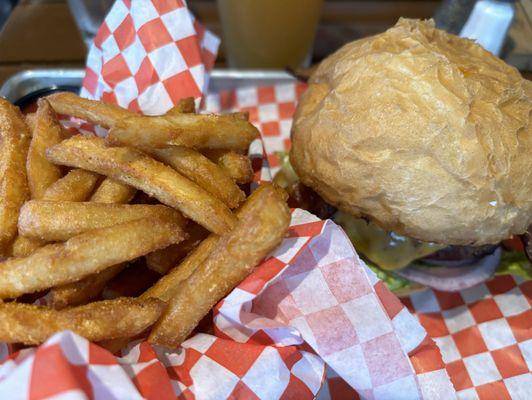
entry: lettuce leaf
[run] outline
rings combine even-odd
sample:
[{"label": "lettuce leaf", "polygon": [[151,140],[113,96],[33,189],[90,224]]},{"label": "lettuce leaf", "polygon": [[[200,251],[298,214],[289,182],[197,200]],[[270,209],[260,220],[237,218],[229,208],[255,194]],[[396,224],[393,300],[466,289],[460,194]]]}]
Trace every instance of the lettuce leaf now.
[{"label": "lettuce leaf", "polygon": [[525,256],[524,252],[516,251],[503,251],[502,254],[500,264],[496,272],[497,275],[509,274],[519,276],[523,278],[528,280],[532,280],[532,265]]}]

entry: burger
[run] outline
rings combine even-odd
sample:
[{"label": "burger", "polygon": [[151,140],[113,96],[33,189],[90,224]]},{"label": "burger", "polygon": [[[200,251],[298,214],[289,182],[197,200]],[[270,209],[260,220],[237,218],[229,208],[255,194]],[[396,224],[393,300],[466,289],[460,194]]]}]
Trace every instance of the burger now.
[{"label": "burger", "polygon": [[332,214],[332,218],[343,227],[361,256],[393,290],[402,294],[426,285],[450,291],[463,289],[487,279],[496,272],[515,273],[531,279],[532,270],[525,256],[527,231],[532,222],[532,83],[521,76],[519,72],[472,41],[436,29],[432,21],[400,19],[395,26],[383,33],[347,44],[322,62],[310,77],[309,84],[298,105],[291,133],[292,145],[284,170],[285,186],[292,186],[291,194],[319,213]]}]

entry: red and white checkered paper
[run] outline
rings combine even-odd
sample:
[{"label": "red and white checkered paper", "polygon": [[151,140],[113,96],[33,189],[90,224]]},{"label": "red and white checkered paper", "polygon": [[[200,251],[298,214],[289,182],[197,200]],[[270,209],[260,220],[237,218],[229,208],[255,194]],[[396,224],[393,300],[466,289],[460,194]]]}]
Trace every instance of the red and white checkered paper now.
[{"label": "red and white checkered paper", "polygon": [[[464,386],[457,385],[452,363],[444,364],[436,346],[419,323],[360,260],[342,230],[330,221],[321,221],[305,211],[294,210],[288,236],[277,250],[214,309],[214,335],[196,334],[171,353],[143,342],[132,344],[120,359],[103,349],[70,332],[59,333],[39,347],[12,354],[11,347],[0,345],[0,359],[8,358],[0,367],[0,398],[139,399],[191,398],[206,399],[236,398],[241,399],[306,398],[335,399],[360,398],[375,399],[456,398],[448,376],[449,371],[462,399],[477,393],[485,397],[500,393],[486,386],[482,362],[467,361],[467,339],[460,342],[453,335],[473,326],[461,321],[462,312],[452,313],[456,304],[447,302],[442,294],[431,292],[442,310],[439,317],[448,331],[440,330],[436,337],[447,361],[457,356],[445,347],[446,334],[455,342],[471,380]],[[191,71],[194,67],[203,74],[209,67],[206,42],[218,44],[217,40],[204,31],[202,39],[190,30],[190,16],[180,1],[129,1],[119,0],[102,26],[89,59],[83,94],[149,113],[163,113],[182,97],[199,94],[205,88],[206,76]],[[257,168],[256,181],[269,180],[279,165],[274,152],[289,147],[289,130],[296,101],[305,86],[294,84],[265,88],[253,88],[207,96],[205,104],[208,110],[247,110],[263,134],[263,142],[254,143],[251,150]],[[506,334],[503,345],[512,346],[513,352],[496,356],[498,336],[484,342],[502,377],[505,390],[516,398],[526,387],[527,376],[513,361],[517,354],[530,365],[530,318],[520,309],[507,299],[495,301],[511,328],[515,343]],[[430,334],[433,327],[421,317],[428,314],[420,307],[426,302],[412,297],[410,302]],[[177,52],[186,61],[191,54],[196,54],[183,70]],[[179,80],[175,75],[192,76],[194,85]],[[500,390],[500,383],[493,372],[489,379]],[[159,59],[157,50],[164,47],[168,54]],[[178,41],[195,36],[186,43],[190,46],[179,46]],[[525,291],[529,286],[522,284],[512,290]],[[202,62],[196,64],[198,49]],[[179,34],[177,27],[186,27]]]},{"label": "red and white checkered paper", "polygon": [[86,66],[86,73],[81,92],[82,96],[93,99],[100,99],[136,111],[142,110],[144,114],[160,114],[166,112],[182,98],[191,96],[199,99],[206,90],[208,83],[208,73],[214,65],[220,39],[203,28],[193,17],[183,0],[117,0],[97,33],[88,55]]}]

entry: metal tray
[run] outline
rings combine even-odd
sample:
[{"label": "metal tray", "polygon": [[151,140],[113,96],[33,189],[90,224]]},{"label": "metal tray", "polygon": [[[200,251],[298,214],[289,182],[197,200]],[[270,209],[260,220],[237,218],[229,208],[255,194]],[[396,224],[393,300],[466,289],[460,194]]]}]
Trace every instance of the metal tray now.
[{"label": "metal tray", "polygon": [[[10,101],[19,105],[23,103],[29,102],[42,95],[59,90],[64,90],[77,91],[81,85],[84,74],[84,70],[80,69],[34,69],[20,72],[7,79],[0,89],[0,96],[7,98]],[[292,82],[294,78],[286,72],[282,71],[244,70],[223,70],[214,70],[211,74],[209,86],[209,92],[216,92],[222,90],[231,90],[247,86],[267,85]]]}]

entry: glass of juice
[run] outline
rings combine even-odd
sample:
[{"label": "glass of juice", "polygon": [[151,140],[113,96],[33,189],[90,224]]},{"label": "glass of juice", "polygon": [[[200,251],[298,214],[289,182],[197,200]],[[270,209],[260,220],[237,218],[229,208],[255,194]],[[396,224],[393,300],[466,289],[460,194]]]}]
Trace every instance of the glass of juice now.
[{"label": "glass of juice", "polygon": [[296,68],[306,66],[310,63],[313,42],[320,15],[323,0],[218,0],[218,7],[222,24],[223,34],[223,42],[229,67],[245,69],[280,69],[288,67]]}]

